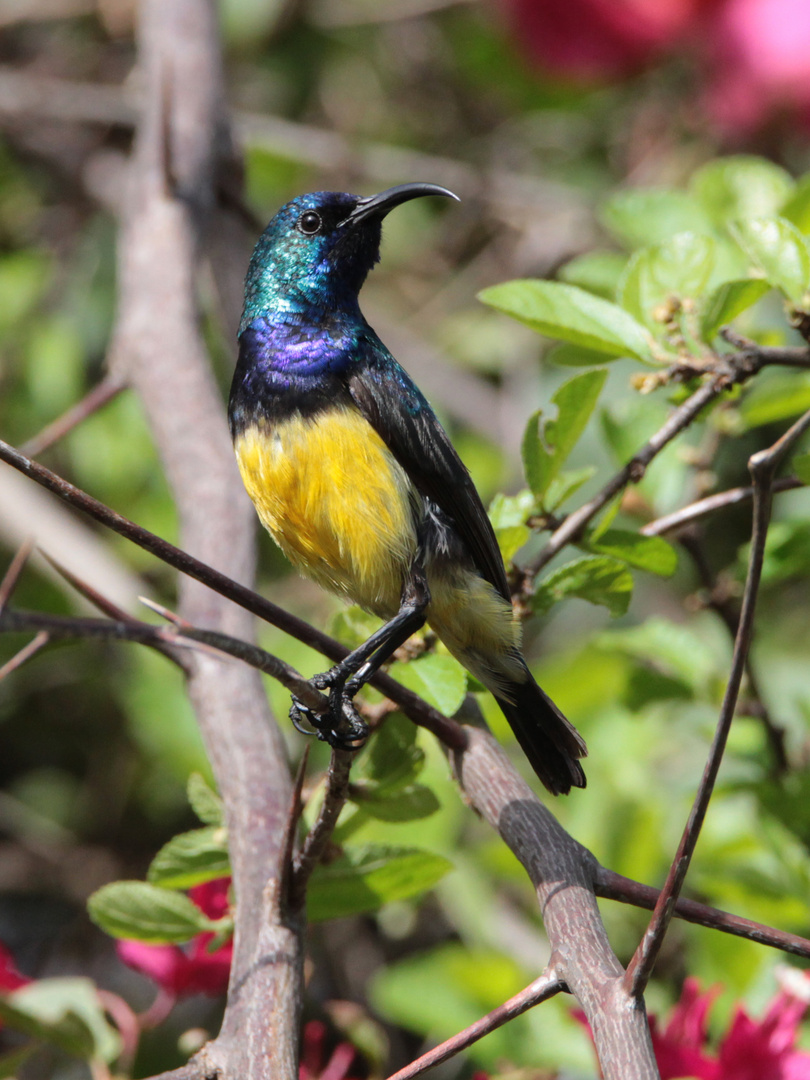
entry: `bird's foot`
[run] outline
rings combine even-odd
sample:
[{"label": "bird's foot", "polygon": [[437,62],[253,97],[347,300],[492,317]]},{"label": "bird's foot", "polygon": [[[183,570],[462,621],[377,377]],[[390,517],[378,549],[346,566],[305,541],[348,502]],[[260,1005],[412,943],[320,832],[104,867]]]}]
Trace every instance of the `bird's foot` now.
[{"label": "bird's foot", "polygon": [[289,715],[296,729],[306,734],[313,734],[312,730],[302,725],[304,721],[308,722],[319,739],[328,743],[333,749],[356,750],[362,747],[369,734],[368,726],[360,716],[352,700],[359,687],[345,682],[343,678],[336,677],[336,668],[315,677],[311,680],[317,689],[329,689],[330,706],[327,712],[318,715],[293,696]]}]

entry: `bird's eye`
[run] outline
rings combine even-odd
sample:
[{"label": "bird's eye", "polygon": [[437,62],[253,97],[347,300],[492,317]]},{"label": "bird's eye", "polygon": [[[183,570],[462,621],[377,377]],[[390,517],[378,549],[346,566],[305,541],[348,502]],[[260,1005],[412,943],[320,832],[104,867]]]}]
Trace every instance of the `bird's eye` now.
[{"label": "bird's eye", "polygon": [[301,232],[307,235],[313,235],[320,231],[322,224],[321,216],[316,212],[312,210],[308,210],[301,215],[298,222],[298,226]]}]

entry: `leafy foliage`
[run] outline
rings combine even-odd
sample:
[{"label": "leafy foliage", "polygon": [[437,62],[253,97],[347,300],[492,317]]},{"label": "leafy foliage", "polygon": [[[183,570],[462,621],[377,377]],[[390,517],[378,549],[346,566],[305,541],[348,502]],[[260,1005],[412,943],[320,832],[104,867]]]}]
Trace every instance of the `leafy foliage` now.
[{"label": "leafy foliage", "polygon": [[[222,6],[236,93],[252,110],[280,101],[302,123],[302,155],[247,124],[247,200],[265,217],[295,192],[326,181],[312,124],[346,124],[364,162],[387,161],[382,172],[360,176],[363,192],[413,176],[389,178],[388,145],[462,158],[470,151],[462,118],[474,118],[480,152],[529,176],[542,159],[543,199],[507,205],[482,226],[486,205],[466,200],[467,220],[444,229],[442,211],[412,205],[386,223],[386,256],[372,280],[375,304],[435,338],[459,374],[449,391],[416,368],[488,502],[501,550],[520,592],[527,654],[543,686],[582,730],[589,744],[588,789],[554,805],[563,825],[616,871],[653,883],[662,881],[699,777],[728,670],[730,635],[712,603],[737,604],[751,527],[746,504],[723,510],[695,527],[708,586],[678,535],[644,535],[643,526],[705,495],[748,483],[744,462],[810,406],[808,370],[770,368],[722,396],[539,573],[532,570],[550,534],[638,451],[700,382],[713,359],[732,352],[724,327],[762,346],[802,345],[795,328],[810,287],[810,179],[750,155],[723,156],[703,164],[678,188],[659,179],[688,173],[695,149],[652,167],[655,187],[616,185],[620,146],[642,161],[628,113],[636,92],[587,95],[532,79],[473,5],[410,17],[407,35],[370,21],[330,28],[326,4],[278,25],[281,6],[230,2]],[[4,821],[21,867],[43,851],[55,885],[75,896],[103,862],[125,878],[93,893],[90,915],[109,932],[155,943],[184,943],[202,933],[228,934],[231,921],[206,917],[183,891],[228,874],[227,829],[179,676],[158,654],[89,644],[51,651],[3,682],[0,703]],[[393,713],[359,756],[328,861],[312,876],[310,918],[355,917],[348,941],[366,940],[369,955],[398,956],[373,977],[369,1008],[423,1038],[449,1035],[533,979],[544,961],[542,930],[522,870],[463,808],[433,741]],[[806,935],[810,848],[806,743],[810,709],[807,653],[810,567],[807,491],[799,489],[776,498],[752,661],[763,700],[743,703],[697,855],[694,886],[707,901]],[[79,178],[101,175],[81,138],[33,166],[36,148],[14,133],[0,147],[0,420],[3,436],[21,444],[79,399],[100,377],[114,312],[114,235],[109,219],[72,190]],[[146,422],[134,397],[125,393],[46,452],[55,469],[161,535],[177,539],[176,513]],[[0,998],[1,1021],[46,1051],[113,1063],[121,1047],[87,979],[43,979]],[[677,926],[649,997],[656,1007],[674,996],[686,970],[738,997],[761,998],[774,962],[759,946]],[[593,1069],[590,1050],[562,1002],[535,1010],[471,1051],[477,1065]],[[489,697],[428,635],[390,674],[450,715],[472,689],[499,738],[514,751],[513,736]],[[12,34],[9,56],[43,48],[37,70],[115,69],[129,44],[109,40],[88,15],[85,26]],[[366,638],[375,621],[301,588],[269,544],[262,552],[261,589],[352,645]],[[35,903],[3,902],[4,925],[58,950],[86,918],[53,905],[39,918],[40,869],[31,869],[20,887]],[[537,235],[557,235],[543,206],[556,190],[578,207],[603,193],[597,215],[604,231],[593,251],[577,236],[538,250]],[[103,549],[127,584],[122,605],[146,590],[173,605],[173,577],[136,550],[105,540]],[[76,598],[35,565],[19,586],[21,607],[73,611]],[[226,384],[234,353],[209,282],[203,287],[205,331],[220,382]],[[517,265],[522,276],[556,262],[561,249],[582,251],[550,280],[525,278],[488,286],[475,307],[468,281],[493,280],[492,268]],[[605,904],[610,935],[623,959],[635,947],[644,917]],[[263,643],[304,672],[322,670],[323,658],[263,627]],[[502,414],[521,430],[523,479],[495,443]],[[784,735],[791,772],[782,778],[760,715],[762,703]],[[810,485],[810,456],[806,440],[788,470]],[[120,155],[124,126],[86,142]],[[39,541],[57,557],[71,535],[60,527]],[[268,686],[279,718],[289,709],[288,691]],[[17,1051],[0,1058],[0,1076],[20,1068]],[[311,824],[320,802],[316,781],[303,816]],[[535,364],[540,334],[548,346],[542,369]],[[9,558],[17,541],[9,529],[1,537]],[[314,773],[325,765],[322,747],[314,748]],[[94,584],[101,546],[88,557]],[[347,959],[332,943],[335,971]]]}]

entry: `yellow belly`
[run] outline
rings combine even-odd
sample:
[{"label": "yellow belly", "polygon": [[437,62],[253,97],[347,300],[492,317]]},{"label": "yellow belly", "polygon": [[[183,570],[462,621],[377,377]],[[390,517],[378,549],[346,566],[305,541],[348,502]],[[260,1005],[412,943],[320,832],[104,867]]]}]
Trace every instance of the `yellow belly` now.
[{"label": "yellow belly", "polygon": [[[247,490],[265,527],[290,560],[312,579],[387,620],[399,611],[403,583],[416,551],[414,508],[417,502],[408,477],[374,429],[356,410],[342,407],[306,419],[297,414],[271,428],[254,427],[244,432],[235,443],[236,458]],[[513,652],[521,637],[509,603],[471,568],[429,562],[426,568],[431,596],[426,619],[447,647],[477,678],[495,692],[508,697],[508,684],[526,679],[525,669]]]},{"label": "yellow belly", "polygon": [[404,577],[417,549],[410,481],[376,432],[356,409],[341,407],[305,419],[298,413],[271,428],[251,427],[236,440],[235,452],[243,480],[262,522],[289,559],[322,585],[347,595],[351,600],[387,619],[398,611]]}]

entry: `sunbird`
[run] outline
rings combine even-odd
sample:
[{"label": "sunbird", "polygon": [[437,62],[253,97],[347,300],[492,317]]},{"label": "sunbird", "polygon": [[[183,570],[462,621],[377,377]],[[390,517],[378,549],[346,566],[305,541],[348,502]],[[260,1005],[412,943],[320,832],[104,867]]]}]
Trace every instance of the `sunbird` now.
[{"label": "sunbird", "polygon": [[586,784],[579,759],[588,753],[581,736],[534,680],[523,657],[505,570],[495,535],[474,484],[429,403],[364,318],[359,307],[359,290],[379,257],[383,217],[400,204],[425,195],[458,198],[442,186],[408,182],[367,198],[348,193],[320,191],[298,196],[281,208],[259,239],[249,264],[239,336],[239,354],[229,398],[229,423],[241,476],[262,522],[282,551],[306,576],[387,621],[345,660],[312,681],[330,692],[330,712],[317,717],[293,698],[291,717],[298,727],[304,716],[332,746],[355,747],[369,732],[352,704],[353,696],[425,621],[452,654],[493,693],[539,779],[555,795]]}]

